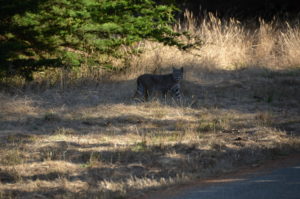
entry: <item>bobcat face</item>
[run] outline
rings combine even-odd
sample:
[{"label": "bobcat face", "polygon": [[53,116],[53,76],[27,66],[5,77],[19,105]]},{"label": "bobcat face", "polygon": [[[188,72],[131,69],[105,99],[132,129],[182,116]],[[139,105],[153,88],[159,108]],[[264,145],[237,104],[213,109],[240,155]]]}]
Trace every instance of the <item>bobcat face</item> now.
[{"label": "bobcat face", "polygon": [[175,81],[178,82],[183,79],[183,67],[182,67],[179,69],[177,69],[173,67],[173,69],[172,76]]}]

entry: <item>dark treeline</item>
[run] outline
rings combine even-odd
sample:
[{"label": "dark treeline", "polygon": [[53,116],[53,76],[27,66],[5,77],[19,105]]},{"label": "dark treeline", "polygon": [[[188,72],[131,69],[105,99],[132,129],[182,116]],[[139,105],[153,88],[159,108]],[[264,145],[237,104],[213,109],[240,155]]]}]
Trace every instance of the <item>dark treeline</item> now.
[{"label": "dark treeline", "polygon": [[262,18],[266,20],[271,20],[275,16],[282,19],[294,19],[299,17],[300,9],[300,1],[294,0],[196,0],[176,0],[177,4],[182,10],[187,9],[193,12],[194,16],[200,16],[206,12],[210,12],[217,13],[219,17],[223,18],[232,17],[236,18],[240,20],[244,20],[256,18]]}]

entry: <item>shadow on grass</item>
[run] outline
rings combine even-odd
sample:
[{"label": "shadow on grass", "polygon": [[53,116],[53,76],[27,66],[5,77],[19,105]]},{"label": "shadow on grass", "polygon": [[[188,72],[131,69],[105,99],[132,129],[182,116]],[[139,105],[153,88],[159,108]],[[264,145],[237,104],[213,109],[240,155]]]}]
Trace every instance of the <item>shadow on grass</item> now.
[{"label": "shadow on grass", "polygon": [[[300,82],[299,78],[300,72],[299,68],[284,70],[272,70],[265,68],[252,67],[238,70],[228,70],[214,69],[214,70],[192,67],[186,67],[187,77],[183,82],[182,89],[184,97],[184,103],[180,105],[174,102],[169,95],[167,100],[159,99],[164,105],[190,107],[193,108],[200,108],[204,106],[218,106],[224,108],[234,108],[234,105],[250,103],[254,105],[261,104],[275,106],[281,106],[282,104],[293,106],[291,103],[292,100],[300,100]],[[101,105],[113,105],[118,104],[135,105],[133,98],[136,88],[136,80],[131,80],[108,82],[99,82],[91,79],[89,85],[85,86],[72,86],[62,89],[56,88],[48,89],[43,92],[38,91],[37,93],[26,90],[18,96],[26,95],[27,99],[31,99],[37,102],[34,107],[41,108],[56,108],[63,107],[66,109],[77,109],[95,107]]]},{"label": "shadow on grass", "polygon": [[[186,68],[187,74],[187,80],[183,81],[182,89],[184,97],[184,102],[180,105],[176,105],[172,104],[171,100],[166,101],[163,99],[159,100],[164,106],[181,107],[186,107],[194,109],[199,109],[203,108],[212,109],[236,110],[242,113],[248,113],[267,112],[273,117],[282,118],[282,120],[277,120],[272,126],[288,132],[292,134],[298,135],[300,106],[300,82],[299,78],[300,72],[299,68],[278,71],[264,68],[257,68],[254,67],[250,68],[230,71],[226,70],[212,70],[197,68]],[[108,83],[103,83],[97,87],[85,88],[78,87],[78,88],[63,90],[50,90],[37,94],[29,92],[25,99],[31,98],[36,102],[32,105],[34,108],[47,110],[63,108],[62,113],[45,113],[39,117],[30,115],[21,115],[27,119],[21,121],[19,113],[10,113],[15,119],[5,120],[5,115],[1,118],[0,112],[0,123],[2,135],[14,134],[18,133],[15,127],[21,127],[22,131],[31,134],[52,134],[63,128],[75,134],[84,134],[104,132],[117,134],[124,134],[129,132],[136,131],[135,126],[141,129],[141,131],[152,131],[158,129],[173,131],[177,129],[177,120],[167,120],[158,118],[156,119],[148,118],[135,114],[129,114],[112,117],[90,117],[70,119],[66,119],[63,115],[77,109],[92,108],[104,105],[106,107],[102,111],[110,111],[109,107],[118,104],[123,104],[131,106],[136,105],[131,98],[136,88],[135,80],[124,81]],[[294,119],[286,120],[288,117],[293,117]],[[287,113],[293,116],[285,116]],[[127,126],[132,128],[126,130]],[[184,123],[190,121],[181,121]],[[97,111],[101,111],[98,107]]]},{"label": "shadow on grass", "polygon": [[[239,102],[243,104],[242,98],[247,98],[252,104],[257,102],[276,105],[276,102],[285,102],[289,103],[291,99],[300,100],[300,96],[299,92],[300,82],[299,78],[300,72],[299,68],[284,70],[273,70],[265,68],[253,67],[236,70],[207,69],[192,67],[186,67],[187,76],[183,82],[182,88],[184,96],[184,103],[180,106],[187,107],[198,108],[203,106],[204,100],[207,105],[213,106],[218,104],[222,105],[226,108],[223,101],[230,100],[232,104]],[[48,89],[41,93],[39,89],[36,94],[34,90],[30,91],[25,89],[23,95],[26,95],[27,99],[32,99],[39,102],[34,105],[39,108],[51,108],[64,107],[68,109],[75,109],[95,107],[101,105],[111,105],[118,104],[135,105],[133,98],[136,88],[136,80],[130,80],[106,82],[99,82],[91,79],[89,84],[85,86],[70,86],[63,89],[56,88]],[[168,100],[160,99],[165,105],[176,106],[169,95]],[[192,104],[193,99],[198,102]],[[230,103],[225,104],[230,107]],[[22,96],[22,93],[18,95]]]},{"label": "shadow on grass", "polygon": [[8,131],[13,131],[14,127],[22,126],[22,132],[28,132],[28,134],[24,133],[12,133],[8,135],[2,134],[6,138],[1,140],[9,143],[10,142],[26,142],[33,138],[34,135],[74,135],[97,134],[103,134],[124,135],[128,133],[136,132],[138,134],[141,132],[143,134],[151,131],[160,130],[174,131],[183,130],[183,124],[196,124],[197,122],[182,119],[178,120],[174,119],[156,119],[144,117],[136,114],[128,114],[114,117],[87,117],[83,119],[65,119],[58,116],[51,116],[53,119],[42,117],[43,118],[33,117],[28,117],[26,121],[13,120],[9,121],[0,121],[1,126]]},{"label": "shadow on grass", "polygon": [[[173,183],[171,179],[176,179],[180,176],[188,176],[201,177],[215,175],[227,169],[229,170],[238,166],[250,165],[266,159],[270,159],[282,155],[282,151],[271,148],[258,149],[248,148],[247,147],[240,150],[224,147],[221,149],[201,150],[194,145],[182,144],[159,146],[145,146],[139,149],[115,149],[103,151],[83,151],[79,150],[79,146],[73,149],[66,149],[64,143],[60,142],[56,147],[51,149],[55,154],[55,151],[64,151],[64,158],[57,156],[57,160],[83,165],[79,173],[74,174],[66,169],[64,172],[55,172],[46,170],[41,174],[37,174],[21,176],[12,181],[0,181],[5,185],[6,183],[23,182],[33,183],[45,181],[53,184],[57,188],[42,187],[38,187],[33,191],[24,191],[14,188],[7,188],[1,191],[3,196],[11,196],[14,198],[30,198],[38,195],[43,198],[45,197],[70,198],[92,198],[95,196],[102,198],[115,198],[124,197],[131,193],[136,193],[154,189],[159,185],[157,183],[164,179],[164,183],[158,186],[167,186]],[[77,183],[75,182],[86,183],[87,187],[81,190],[68,186],[68,183]],[[168,153],[177,153],[178,157],[168,157]],[[112,189],[108,186],[104,186],[107,182],[116,188]],[[60,182],[65,182],[62,188]],[[136,186],[141,185],[146,182],[145,186]],[[287,147],[286,150],[294,150]],[[0,179],[4,175],[3,170]]]},{"label": "shadow on grass", "polygon": [[[197,146],[182,143],[169,145],[148,145],[142,142],[131,145],[124,149],[112,143],[84,144],[73,141],[53,141],[52,146],[41,146],[38,150],[39,154],[32,162],[43,162],[47,160],[56,160],[80,165],[82,171],[75,175],[67,172],[53,172],[23,176],[19,176],[15,179],[9,180],[9,174],[4,178],[0,176],[1,181],[4,185],[9,182],[20,182],[20,178],[26,182],[45,181],[55,183],[59,178],[69,182],[80,181],[88,184],[87,191],[72,190],[66,187],[54,188],[39,188],[35,191],[25,191],[7,188],[2,195],[14,198],[31,198],[35,196],[64,198],[96,198],[101,195],[105,198],[124,198],[124,188],[126,193],[143,191],[154,188],[150,186],[138,188],[128,185],[127,180],[135,181],[169,179],[184,175],[191,176],[215,174],[236,166],[251,165],[263,160],[286,154],[294,150],[289,145],[283,146],[279,149],[273,148],[255,149],[245,147],[239,150],[226,147],[222,145],[213,146],[211,150],[200,150]],[[236,71],[225,71],[221,70],[211,71],[193,69],[193,75],[198,77],[198,81],[187,80],[183,82],[183,92],[187,102],[181,106],[194,109],[209,108],[231,109],[246,113],[261,111],[268,111],[275,117],[279,116],[283,118],[282,122],[270,125],[290,132],[299,130],[297,123],[297,118],[292,121],[285,121],[284,114],[290,112],[299,117],[300,108],[299,104],[300,98],[300,90],[299,69],[284,71],[274,71],[256,68]],[[3,130],[13,131],[13,127],[20,126],[25,131],[31,134],[54,135],[71,135],[102,134],[125,135],[134,131],[137,126],[141,132],[166,130],[170,132],[183,131],[184,127],[178,126],[178,120],[148,118],[138,115],[128,114],[112,117],[89,117],[82,119],[67,119],[58,115],[45,114],[41,117],[26,116],[28,120],[0,120],[0,125]],[[69,90],[56,92],[46,91],[39,96],[33,95],[33,99],[39,99],[38,107],[55,108],[66,107],[67,111],[72,109],[91,108],[101,105],[111,106],[117,104],[135,105],[130,99],[135,89],[134,80],[100,85],[96,88],[89,88],[83,91],[78,88],[74,90]],[[35,135],[13,134],[2,138],[0,148],[7,149],[35,142]],[[123,191],[113,191],[98,184],[104,181],[124,186]],[[106,147],[106,150],[93,150],[98,147]],[[236,139],[237,145],[244,140]],[[191,122],[187,120],[182,120],[182,124]],[[168,154],[178,154],[174,158]]]}]

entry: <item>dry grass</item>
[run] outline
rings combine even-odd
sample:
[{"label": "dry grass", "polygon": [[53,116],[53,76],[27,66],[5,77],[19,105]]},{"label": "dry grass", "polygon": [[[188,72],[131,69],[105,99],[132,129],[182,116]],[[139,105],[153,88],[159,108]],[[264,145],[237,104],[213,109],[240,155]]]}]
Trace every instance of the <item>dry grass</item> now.
[{"label": "dry grass", "polygon": [[[212,175],[233,171],[241,166],[257,165],[265,160],[300,151],[300,90],[299,47],[300,40],[299,29],[287,25],[282,29],[278,29],[276,24],[267,24],[261,20],[259,28],[250,31],[234,20],[223,22],[211,15],[197,25],[190,14],[185,27],[177,27],[183,29],[188,28],[193,34],[201,37],[205,42],[201,49],[190,52],[180,52],[173,48],[146,42],[147,52],[138,58],[134,57],[127,72],[102,80],[103,72],[91,69],[79,73],[63,71],[59,73],[54,71],[43,77],[38,73],[36,81],[21,88],[15,87],[0,92],[0,198],[130,198],[142,196],[144,192]],[[140,74],[146,72],[164,73],[172,66],[184,66],[186,72],[183,84],[184,102],[179,105],[170,99],[153,99],[149,102],[136,103],[131,100],[135,89],[135,78]]]}]

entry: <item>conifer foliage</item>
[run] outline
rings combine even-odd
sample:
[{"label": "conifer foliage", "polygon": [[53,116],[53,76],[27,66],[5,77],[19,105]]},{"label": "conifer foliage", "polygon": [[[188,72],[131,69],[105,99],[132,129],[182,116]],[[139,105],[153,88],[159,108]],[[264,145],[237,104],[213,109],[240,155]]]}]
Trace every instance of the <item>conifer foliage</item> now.
[{"label": "conifer foliage", "polygon": [[[37,70],[41,70],[45,67],[52,66],[58,67],[67,66],[72,67],[84,64],[104,64],[109,62],[108,56],[121,59],[125,56],[120,49],[121,46],[131,46],[137,42],[146,39],[161,42],[167,45],[176,45],[180,47],[182,45],[176,39],[180,34],[173,31],[171,26],[174,22],[174,12],[177,9],[171,5],[158,4],[151,0],[21,0],[1,0],[0,17],[0,75],[5,76],[18,73],[24,76],[28,79],[31,79],[31,72]],[[130,53],[135,53],[133,47]]]}]

